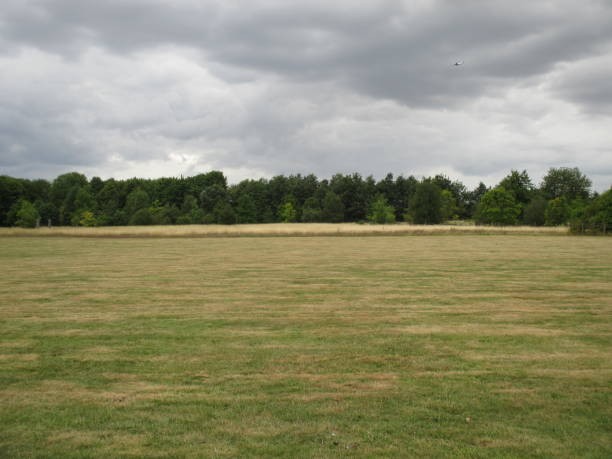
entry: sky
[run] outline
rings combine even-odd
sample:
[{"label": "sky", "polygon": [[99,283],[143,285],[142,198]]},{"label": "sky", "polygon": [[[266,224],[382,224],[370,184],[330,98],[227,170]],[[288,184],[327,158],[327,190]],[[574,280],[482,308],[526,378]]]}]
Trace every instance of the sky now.
[{"label": "sky", "polygon": [[389,0],[358,2],[351,0],[2,0],[0,11],[0,173],[17,177],[51,179],[70,170],[105,178],[188,176],[221,169],[232,184],[244,179],[313,173],[320,178],[355,172],[380,179],[387,174],[422,177],[440,173],[474,188],[480,181],[493,186],[512,170],[527,170],[536,186],[550,167],[577,167],[592,180],[594,190],[606,191],[612,182],[612,0]]}]

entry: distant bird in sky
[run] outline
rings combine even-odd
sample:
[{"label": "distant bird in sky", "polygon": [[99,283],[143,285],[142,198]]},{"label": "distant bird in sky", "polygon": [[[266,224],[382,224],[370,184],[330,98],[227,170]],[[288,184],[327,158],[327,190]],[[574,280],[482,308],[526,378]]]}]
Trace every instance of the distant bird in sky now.
[{"label": "distant bird in sky", "polygon": [[457,66],[463,65],[463,61],[457,61],[452,65]]}]

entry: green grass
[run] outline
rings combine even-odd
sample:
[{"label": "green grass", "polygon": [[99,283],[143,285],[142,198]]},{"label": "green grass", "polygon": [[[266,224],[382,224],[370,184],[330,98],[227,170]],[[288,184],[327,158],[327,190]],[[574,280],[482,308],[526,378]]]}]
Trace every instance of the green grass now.
[{"label": "green grass", "polygon": [[608,238],[511,235],[441,235],[384,237],[170,238],[0,238],[0,457],[6,457],[475,457],[611,457],[612,451],[612,245]]}]

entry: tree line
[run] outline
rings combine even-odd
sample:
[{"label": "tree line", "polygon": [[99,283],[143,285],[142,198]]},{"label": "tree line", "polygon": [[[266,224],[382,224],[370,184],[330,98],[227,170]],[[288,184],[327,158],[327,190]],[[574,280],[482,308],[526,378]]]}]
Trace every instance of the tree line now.
[{"label": "tree line", "polygon": [[607,232],[612,224],[612,188],[601,194],[592,192],[590,180],[577,168],[551,168],[537,187],[526,172],[513,170],[493,188],[481,183],[471,190],[460,182],[442,175],[420,178],[389,175],[380,180],[358,174],[336,174],[330,179],[319,179],[314,175],[279,175],[269,179],[248,179],[229,186],[223,172],[213,171],[189,177],[147,179],[133,178],[124,180],[91,178],[77,172],[64,173],[51,181],[0,176],[0,226],[35,227],[41,225],[78,226],[155,225],[182,224],[233,224],[287,222],[351,222],[436,224],[451,220],[474,220],[477,224],[494,225],[569,225],[572,231],[586,233]]}]

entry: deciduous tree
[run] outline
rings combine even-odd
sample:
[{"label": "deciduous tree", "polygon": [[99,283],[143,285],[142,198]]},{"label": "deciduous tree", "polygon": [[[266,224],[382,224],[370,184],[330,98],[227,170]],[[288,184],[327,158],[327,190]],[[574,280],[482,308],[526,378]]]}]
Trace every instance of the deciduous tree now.
[{"label": "deciduous tree", "polygon": [[395,222],[395,209],[388,203],[386,198],[381,194],[376,197],[371,206],[370,211],[368,215],[368,221],[379,224],[387,224]]},{"label": "deciduous tree", "polygon": [[476,212],[476,221],[481,224],[502,225],[513,225],[517,223],[520,211],[520,207],[516,202],[513,195],[502,187],[498,187],[487,192],[481,199]]},{"label": "deciduous tree", "polygon": [[439,224],[442,220],[442,200],[440,187],[430,181],[424,180],[417,187],[412,201],[410,207],[410,213],[413,223],[420,224]]}]

